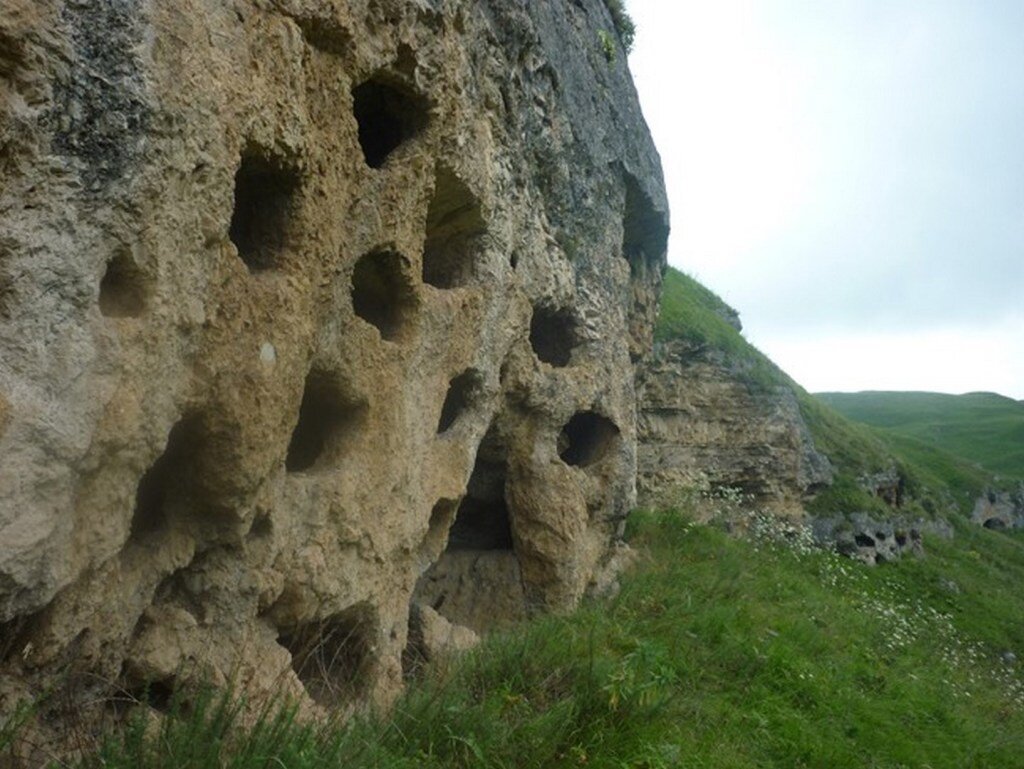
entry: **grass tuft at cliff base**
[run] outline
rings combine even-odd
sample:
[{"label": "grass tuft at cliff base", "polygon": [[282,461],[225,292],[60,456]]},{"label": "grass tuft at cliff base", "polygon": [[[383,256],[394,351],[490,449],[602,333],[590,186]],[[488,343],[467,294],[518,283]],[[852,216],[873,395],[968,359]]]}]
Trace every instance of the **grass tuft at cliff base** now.
[{"label": "grass tuft at cliff base", "polygon": [[1002,661],[1007,650],[1024,659],[1024,605],[1018,599],[1024,579],[1024,539],[961,525],[954,541],[928,540],[929,557],[870,569],[819,551],[734,540],[717,529],[690,524],[682,514],[636,514],[631,521],[631,540],[646,556],[614,602],[587,606],[567,617],[546,617],[487,641],[480,649],[413,686],[388,719],[365,718],[344,728],[300,725],[287,710],[248,732],[237,727],[231,706],[208,696],[186,716],[166,718],[159,735],[147,734],[143,724],[112,736],[83,766],[116,769],[306,767],[755,767],[1021,767],[1024,754],[1024,689],[1019,668]]}]

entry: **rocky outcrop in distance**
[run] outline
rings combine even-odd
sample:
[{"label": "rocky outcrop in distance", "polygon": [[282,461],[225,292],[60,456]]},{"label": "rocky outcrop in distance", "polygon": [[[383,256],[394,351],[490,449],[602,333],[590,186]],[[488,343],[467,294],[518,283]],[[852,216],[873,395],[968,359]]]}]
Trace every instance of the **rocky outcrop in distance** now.
[{"label": "rocky outcrop in distance", "polygon": [[735,489],[755,505],[784,514],[799,514],[804,498],[832,482],[833,470],[828,458],[816,449],[793,390],[783,385],[767,387],[751,386],[726,353],[682,339],[656,345],[654,354],[638,371],[639,422],[638,489],[643,504],[660,505],[678,488]]},{"label": "rocky outcrop in distance", "polygon": [[612,22],[601,0],[520,3],[512,0],[188,0],[167,4],[128,0],[0,0],[0,710],[61,680],[79,702],[99,702],[112,689],[165,706],[170,692],[191,677],[234,682],[250,693],[295,696],[308,708],[387,702],[400,689],[412,605],[417,643],[433,654],[437,638],[470,639],[505,620],[573,607],[594,580],[606,583],[606,561],[635,497],[636,431],[633,365],[649,347],[669,228],[658,156],[647,132],[624,58],[606,55]]},{"label": "rocky outcrop in distance", "polygon": [[1010,490],[988,489],[976,500],[971,516],[972,522],[993,530],[1003,530],[1020,528],[1024,527],[1024,483],[1019,483],[1016,489]]}]

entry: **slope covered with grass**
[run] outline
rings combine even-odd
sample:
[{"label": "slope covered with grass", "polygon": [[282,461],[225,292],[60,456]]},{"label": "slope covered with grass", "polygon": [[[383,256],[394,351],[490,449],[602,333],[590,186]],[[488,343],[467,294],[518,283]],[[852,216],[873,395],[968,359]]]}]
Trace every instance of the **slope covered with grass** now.
[{"label": "slope covered with grass", "polygon": [[817,397],[850,419],[877,427],[887,428],[899,435],[909,437],[980,464],[989,471],[1013,478],[1024,479],[1024,403],[993,393],[972,393],[957,395],[922,392],[895,392],[874,391],[855,393],[820,393]]},{"label": "slope covered with grass", "polygon": [[1024,748],[1024,687],[1017,669],[1001,661],[1008,650],[1024,658],[1024,607],[1016,596],[1024,575],[1024,540],[968,527],[953,541],[928,541],[929,557],[871,569],[807,547],[803,538],[763,527],[753,540],[733,540],[715,528],[694,525],[678,512],[634,516],[630,537],[646,557],[611,604],[586,606],[568,617],[547,617],[487,640],[480,649],[412,686],[388,720],[371,718],[349,726],[301,727],[284,715],[251,732],[233,726],[231,712],[211,702],[165,721],[161,733],[147,736],[143,727],[113,738],[87,765],[115,769],[159,767],[459,767],[703,767],[710,769],[749,767],[999,767],[1020,766]]},{"label": "slope covered with grass", "polygon": [[992,484],[992,473],[971,461],[911,435],[884,430],[855,421],[831,406],[831,400],[812,396],[744,338],[726,319],[735,313],[720,297],[683,272],[669,268],[663,285],[662,306],[654,339],[662,343],[679,340],[719,355],[737,378],[755,389],[788,388],[793,391],[817,448],[828,456],[837,470],[836,482],[809,504],[811,512],[823,514],[861,510],[883,515],[890,513],[883,503],[860,489],[855,479],[895,467],[907,479],[911,514],[929,515],[953,507],[966,514],[985,487]]}]

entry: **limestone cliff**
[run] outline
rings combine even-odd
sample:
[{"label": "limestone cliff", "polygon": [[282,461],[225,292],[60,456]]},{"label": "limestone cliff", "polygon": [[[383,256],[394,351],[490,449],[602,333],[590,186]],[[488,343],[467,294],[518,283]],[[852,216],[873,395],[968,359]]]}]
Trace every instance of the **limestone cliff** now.
[{"label": "limestone cliff", "polygon": [[426,602],[447,620],[478,629],[535,611],[567,609],[582,596],[633,503],[636,442],[633,364],[649,343],[669,225],[660,169],[623,57],[607,55],[611,18],[601,0],[180,0],[0,0],[0,685],[1,709],[47,685],[57,672],[83,701],[114,687],[160,700],[185,677],[196,675],[328,705],[385,700],[398,690],[411,602]]},{"label": "limestone cliff", "polygon": [[674,486],[735,488],[765,506],[784,512],[799,509],[804,498],[831,481],[832,471],[828,459],[816,450],[793,391],[785,386],[751,387],[725,354],[684,341],[661,344],[638,377],[640,400],[640,445],[638,457],[638,488],[644,498],[652,501]]}]

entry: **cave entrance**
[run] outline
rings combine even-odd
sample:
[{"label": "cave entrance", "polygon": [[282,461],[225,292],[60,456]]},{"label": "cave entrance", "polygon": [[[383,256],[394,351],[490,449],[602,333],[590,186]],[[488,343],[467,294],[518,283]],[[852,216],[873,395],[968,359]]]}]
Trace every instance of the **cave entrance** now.
[{"label": "cave entrance", "polygon": [[538,359],[555,367],[564,367],[570,363],[573,351],[580,342],[576,330],[576,320],[570,310],[541,306],[534,308],[530,328],[530,343]]},{"label": "cave entrance", "polygon": [[469,369],[451,380],[442,407],[437,430],[437,434],[443,434],[452,428],[461,415],[471,408],[479,397],[482,390],[483,379],[480,373],[474,369]]},{"label": "cave entrance", "polygon": [[435,172],[435,185],[427,216],[423,258],[423,282],[445,290],[468,284],[473,279],[475,260],[482,247],[482,236],[485,231],[485,224],[479,201],[462,180],[448,166],[438,165]]},{"label": "cave entrance", "polygon": [[131,318],[140,316],[146,308],[148,290],[147,281],[144,274],[127,253],[118,253],[108,262],[105,273],[100,283],[99,304],[101,314],[107,317],[124,318]]},{"label": "cave entrance", "polygon": [[297,422],[288,447],[285,463],[288,473],[327,470],[344,452],[365,417],[365,404],[355,399],[342,388],[336,378],[326,371],[314,369],[307,376]]},{"label": "cave entrance", "polygon": [[377,625],[371,605],[361,603],[326,618],[301,624],[278,637],[278,641],[292,656],[292,668],[312,699],[320,705],[327,707],[358,700],[369,691],[374,671],[373,660],[374,639]]},{"label": "cave entrance", "polygon": [[130,527],[129,542],[138,543],[154,537],[167,530],[175,518],[183,515],[188,509],[199,473],[198,459],[205,451],[206,442],[198,416],[190,415],[181,419],[170,430],[164,451],[144,473],[137,486],[134,511]]},{"label": "cave entrance", "polygon": [[482,551],[513,550],[513,540],[509,510],[505,497],[507,458],[505,450],[493,427],[485,437],[478,450],[476,461],[467,486],[467,491],[459,506],[448,536],[447,551],[471,550]]},{"label": "cave entrance", "polygon": [[609,419],[594,411],[586,411],[575,414],[566,424],[559,435],[558,444],[559,457],[568,465],[585,468],[597,464],[616,449],[620,442],[620,432],[617,426]]},{"label": "cave entrance", "polygon": [[249,150],[243,156],[235,177],[234,206],[229,232],[230,239],[236,246],[239,256],[251,272],[258,272],[278,267],[283,252],[289,244],[295,205],[295,193],[299,186],[298,174],[278,160]]},{"label": "cave entrance", "polygon": [[407,272],[408,263],[405,258],[394,252],[383,251],[366,254],[356,263],[352,278],[352,301],[355,314],[378,329],[383,339],[393,341],[401,337],[415,313],[417,302],[415,291]]},{"label": "cave entrance", "polygon": [[657,267],[666,251],[669,230],[664,217],[655,207],[637,179],[629,174],[625,174],[625,201],[623,219],[623,232],[622,255],[629,262],[632,276],[642,275],[649,269]]},{"label": "cave entrance", "polygon": [[352,92],[354,114],[358,127],[358,138],[367,165],[371,168],[380,168],[392,152],[408,140],[419,134],[428,125],[429,105],[426,99],[400,84],[386,81],[380,74],[354,88]]}]

